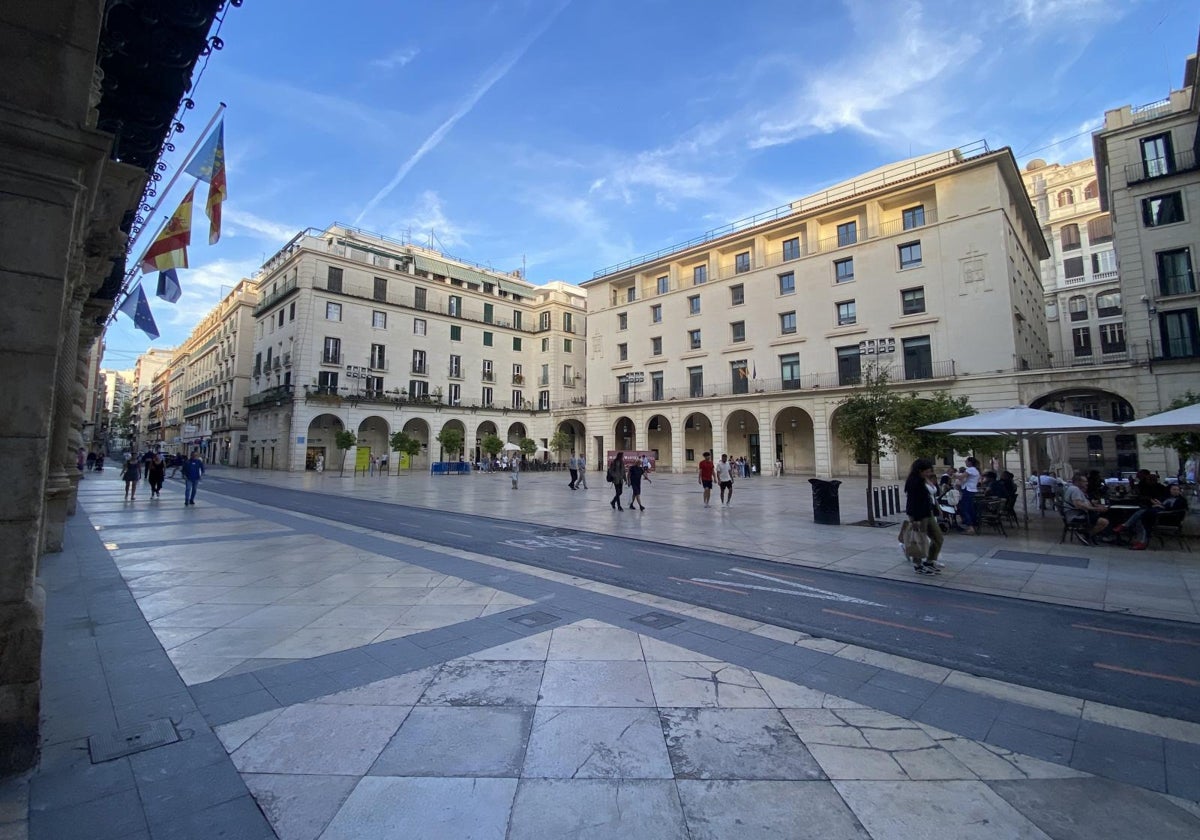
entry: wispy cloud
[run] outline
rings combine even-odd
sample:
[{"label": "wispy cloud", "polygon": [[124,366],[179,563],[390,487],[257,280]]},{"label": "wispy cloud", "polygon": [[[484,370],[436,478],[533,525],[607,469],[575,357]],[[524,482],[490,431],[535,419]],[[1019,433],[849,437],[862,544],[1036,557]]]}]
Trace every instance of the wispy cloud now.
[{"label": "wispy cloud", "polygon": [[229,207],[224,213],[224,219],[231,227],[229,233],[235,236],[245,233],[253,234],[257,238],[281,245],[290,240],[302,228],[268,220],[248,212]]},{"label": "wispy cloud", "polygon": [[[260,261],[252,259],[233,260],[221,259],[178,272],[182,293],[180,300],[173,304],[151,297],[151,306],[155,313],[164,340],[177,344],[185,339],[188,331],[201,321],[229,290],[241,280],[250,277],[260,267]],[[148,296],[156,290],[154,278],[143,278]]]},{"label": "wispy cloud", "polygon": [[447,250],[467,245],[467,232],[464,227],[450,220],[444,211],[442,200],[436,191],[426,190],[420,194],[412,208],[383,233],[399,238],[410,238],[416,241],[422,241],[431,234]]},{"label": "wispy cloud", "polygon": [[414,60],[419,53],[419,49],[412,47],[406,47],[395,50],[384,57],[371,60],[371,66],[388,72],[402,68]]},{"label": "wispy cloud", "polygon": [[474,90],[401,166],[394,177],[371,199],[355,219],[355,225],[361,224],[364,218],[399,185],[411,170],[423,157],[436,148],[457,123],[468,114],[489,90],[498,82],[503,79],[534,43],[550,26],[568,3],[564,2],[542,21],[517,48],[487,71]]}]

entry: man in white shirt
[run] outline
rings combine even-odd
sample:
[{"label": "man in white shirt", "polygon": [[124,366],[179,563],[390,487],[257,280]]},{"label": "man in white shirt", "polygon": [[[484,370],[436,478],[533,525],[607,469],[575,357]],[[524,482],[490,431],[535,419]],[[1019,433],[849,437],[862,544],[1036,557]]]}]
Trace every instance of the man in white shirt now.
[{"label": "man in white shirt", "polygon": [[1087,476],[1082,473],[1074,473],[1071,484],[1066,487],[1064,499],[1065,515],[1069,520],[1085,518],[1091,525],[1090,535],[1078,534],[1082,542],[1089,545],[1093,544],[1096,537],[1108,527],[1110,521],[1101,514],[1107,512],[1107,507],[1096,504],[1089,500],[1086,491],[1088,483]]},{"label": "man in white shirt", "polygon": [[733,489],[733,480],[732,465],[728,458],[728,454],[722,454],[721,459],[715,466],[715,473],[719,486],[721,503],[726,505],[731,504]]}]

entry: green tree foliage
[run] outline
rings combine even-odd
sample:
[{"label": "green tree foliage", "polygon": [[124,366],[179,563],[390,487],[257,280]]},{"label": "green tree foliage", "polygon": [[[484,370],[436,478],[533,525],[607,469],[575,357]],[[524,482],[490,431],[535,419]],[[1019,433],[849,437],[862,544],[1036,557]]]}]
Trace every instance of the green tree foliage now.
[{"label": "green tree foliage", "polygon": [[892,432],[896,423],[896,412],[900,398],[887,387],[890,380],[888,369],[872,362],[863,368],[860,384],[851,395],[842,400],[834,416],[834,426],[839,437],[852,452],[858,461],[865,461],[867,465],[867,480],[866,501],[868,522],[874,526],[875,520],[871,499],[873,483],[873,467],[884,452],[894,449],[896,444]]},{"label": "green tree foliage", "polygon": [[344,429],[335,433],[335,445],[342,452],[340,472],[344,477],[344,469],[347,450],[353,447],[357,444],[357,436],[352,432]]},{"label": "green tree foliage", "polygon": [[558,430],[552,437],[549,442],[549,449],[556,453],[559,462],[563,461],[563,453],[571,449],[572,443],[572,437],[562,430]]},{"label": "green tree foliage", "polygon": [[421,447],[421,442],[403,431],[398,431],[391,436],[390,441],[391,448],[394,452],[405,454],[409,456],[409,468],[411,469],[413,459],[420,453]]},{"label": "green tree foliage", "polygon": [[444,457],[451,460],[456,460],[461,456],[464,439],[464,434],[460,429],[453,427],[446,427],[437,435],[437,439],[442,447]]},{"label": "green tree foliage", "polygon": [[495,458],[502,449],[504,444],[502,440],[497,436],[492,434],[487,434],[481,441],[480,445],[482,450],[491,458]]},{"label": "green tree foliage", "polygon": [[997,456],[1014,445],[1013,439],[995,435],[962,436],[945,433],[923,432],[917,430],[922,426],[974,415],[978,413],[965,396],[955,397],[944,391],[938,391],[925,397],[913,392],[899,398],[890,431],[898,448],[918,457],[928,457],[934,460],[948,452],[964,455],[973,454],[981,458]]},{"label": "green tree foliage", "polygon": [[518,442],[522,453],[527,457],[533,455],[537,448],[537,442],[530,438],[524,438]]},{"label": "green tree foliage", "polygon": [[[1152,447],[1175,449],[1181,462],[1186,461],[1191,454],[1200,453],[1200,432],[1193,430],[1148,436],[1146,444]],[[1189,390],[1172,401],[1166,410],[1181,408],[1200,403],[1200,393]]]}]

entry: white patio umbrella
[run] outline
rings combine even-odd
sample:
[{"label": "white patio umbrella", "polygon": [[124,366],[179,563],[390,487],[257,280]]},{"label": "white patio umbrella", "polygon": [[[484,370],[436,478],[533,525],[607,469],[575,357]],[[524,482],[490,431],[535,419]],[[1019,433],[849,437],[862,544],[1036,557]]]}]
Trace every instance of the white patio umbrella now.
[{"label": "white patio umbrella", "polygon": [[502,451],[520,451],[521,447],[517,444],[510,442],[506,442],[502,447]]},{"label": "white patio umbrella", "polygon": [[1171,410],[1122,424],[1122,429],[1140,434],[1149,433],[1167,433],[1187,431],[1195,431],[1200,432],[1200,403]]},{"label": "white patio umbrella", "polygon": [[[992,410],[969,416],[918,427],[918,431],[957,433],[965,435],[978,434],[1003,434],[1016,439],[1020,456],[1022,488],[1027,480],[1024,448],[1023,444],[1031,436],[1046,434],[1074,434],[1121,430],[1119,425],[1018,405],[1005,409]],[[1025,517],[1025,527],[1028,528],[1028,497],[1022,492],[1023,509]]]}]

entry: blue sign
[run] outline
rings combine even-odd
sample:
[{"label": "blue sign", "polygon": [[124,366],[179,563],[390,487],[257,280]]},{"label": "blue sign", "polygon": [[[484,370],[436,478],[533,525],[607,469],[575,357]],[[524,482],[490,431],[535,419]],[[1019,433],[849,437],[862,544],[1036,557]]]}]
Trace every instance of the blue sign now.
[{"label": "blue sign", "polygon": [[305,442],[305,437],[303,436],[298,436],[296,439],[296,443],[299,444],[304,444]]}]

